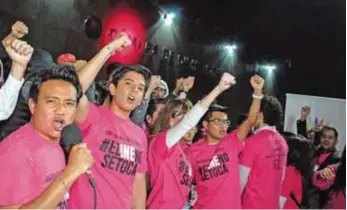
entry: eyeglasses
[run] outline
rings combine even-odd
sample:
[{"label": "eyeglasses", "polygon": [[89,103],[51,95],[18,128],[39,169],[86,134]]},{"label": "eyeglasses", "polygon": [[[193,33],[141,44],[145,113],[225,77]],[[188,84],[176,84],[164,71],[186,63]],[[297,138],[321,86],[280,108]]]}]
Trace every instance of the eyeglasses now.
[{"label": "eyeglasses", "polygon": [[228,127],[230,124],[230,120],[221,119],[215,118],[216,119],[211,119],[207,121],[210,122],[211,122],[217,125],[225,125],[225,123]]}]

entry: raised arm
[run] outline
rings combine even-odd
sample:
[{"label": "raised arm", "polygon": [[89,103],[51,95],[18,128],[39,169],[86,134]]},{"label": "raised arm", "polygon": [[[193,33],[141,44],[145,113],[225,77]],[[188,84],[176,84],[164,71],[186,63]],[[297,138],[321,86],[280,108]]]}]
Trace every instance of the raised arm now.
[{"label": "raised arm", "polygon": [[224,73],[218,85],[206,96],[191,109],[178,124],[171,128],[169,130],[166,137],[166,143],[169,149],[173,146],[193,127],[198,123],[214,100],[223,92],[231,87],[235,83],[235,79],[232,75],[228,73]]},{"label": "raised arm", "polygon": [[240,125],[237,132],[238,138],[242,141],[244,141],[248,135],[255,123],[260,110],[261,100],[263,97],[262,90],[264,86],[264,81],[260,76],[256,75],[251,77],[250,82],[250,83],[253,88],[253,98],[252,103],[249,110],[247,119]]},{"label": "raised arm", "polygon": [[[122,50],[132,44],[130,40],[125,34],[121,34],[116,37],[116,39],[111,42],[100,50],[78,73],[79,78],[82,86],[83,93],[85,93],[94,80],[98,73],[102,67],[111,56],[115,53]],[[89,108],[88,101],[85,95],[80,99],[78,110],[76,116],[75,123],[83,123],[86,118]]]},{"label": "raised arm", "polygon": [[11,40],[7,40],[4,46],[7,53],[10,57],[12,61],[12,65],[9,77],[8,78],[4,85],[0,90],[0,121],[8,118],[12,113],[16,105],[19,93],[24,81],[23,77],[28,64],[32,56],[33,52],[33,48],[25,42],[19,40],[15,38]]},{"label": "raised arm", "polygon": [[148,88],[146,92],[143,100],[140,106],[138,107],[132,112],[131,119],[135,124],[141,127],[142,127],[145,117],[147,113],[149,102],[151,100],[151,96],[154,90],[160,82],[161,78],[159,75],[152,75],[150,81]]},{"label": "raised arm", "polygon": [[7,50],[3,51],[6,47],[6,43],[10,43],[15,39],[20,39],[27,34],[28,34],[28,28],[24,23],[20,21],[16,21],[12,26],[11,28],[11,32],[2,40],[2,44],[4,48],[0,48],[3,50],[0,50],[4,52],[0,52],[0,59],[7,57],[6,54],[6,53],[8,54]]}]

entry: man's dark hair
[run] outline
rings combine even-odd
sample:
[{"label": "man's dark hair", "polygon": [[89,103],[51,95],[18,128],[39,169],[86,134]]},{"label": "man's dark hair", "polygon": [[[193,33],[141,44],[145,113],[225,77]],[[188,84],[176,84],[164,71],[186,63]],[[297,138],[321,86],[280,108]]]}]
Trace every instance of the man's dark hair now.
[{"label": "man's dark hair", "polygon": [[37,102],[39,91],[43,83],[50,80],[60,80],[68,82],[72,84],[75,88],[77,92],[77,104],[81,98],[83,94],[81,85],[77,74],[76,71],[73,66],[65,65],[57,65],[46,71],[35,79],[30,89],[29,96],[29,98],[33,98],[35,102]]},{"label": "man's dark hair", "polygon": [[323,126],[322,131],[323,134],[324,130],[328,130],[333,131],[334,134],[337,140],[339,134],[338,133],[337,129],[335,127],[329,126]]},{"label": "man's dark hair", "polygon": [[117,86],[119,81],[125,76],[125,74],[132,71],[140,74],[144,76],[145,80],[145,91],[147,90],[151,74],[150,70],[143,66],[138,64],[134,65],[123,65],[116,69],[115,69],[111,79],[112,83],[116,86]]},{"label": "man's dark hair", "polygon": [[260,113],[261,111],[264,117],[264,123],[265,123],[271,126],[278,126],[281,122],[283,112],[282,107],[280,103],[277,98],[270,96],[264,96],[264,97],[261,102],[261,104]]},{"label": "man's dark hair", "polygon": [[227,108],[223,106],[216,104],[212,104],[214,105],[211,105],[209,109],[206,113],[203,118],[203,121],[208,121],[212,116],[213,112],[222,112],[226,114],[227,116],[228,112],[227,114]]},{"label": "man's dark hair", "polygon": [[156,110],[157,105],[162,104],[166,104],[167,102],[167,100],[165,99],[157,99],[155,100],[150,100],[149,103],[147,111],[147,114],[145,115],[153,116],[153,114]]},{"label": "man's dark hair", "polygon": [[106,71],[106,80],[108,80],[114,71],[118,69],[122,66],[120,63],[114,62],[112,63],[110,63],[107,68]]}]

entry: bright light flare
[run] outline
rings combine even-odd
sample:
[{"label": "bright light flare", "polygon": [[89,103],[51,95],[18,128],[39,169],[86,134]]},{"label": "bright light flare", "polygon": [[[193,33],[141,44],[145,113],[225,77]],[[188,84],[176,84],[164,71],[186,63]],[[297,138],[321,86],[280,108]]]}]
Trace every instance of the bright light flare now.
[{"label": "bright light flare", "polygon": [[264,69],[270,74],[274,73],[273,72],[276,68],[276,66],[274,65],[266,65],[262,68]]},{"label": "bright light flare", "polygon": [[170,13],[166,15],[166,19],[164,16],[164,21],[166,25],[170,26],[172,24],[175,17],[175,14],[174,13]]},{"label": "bright light flare", "polygon": [[237,50],[237,46],[235,44],[233,45],[227,45],[224,47],[228,52],[230,55],[235,54],[233,53]]}]

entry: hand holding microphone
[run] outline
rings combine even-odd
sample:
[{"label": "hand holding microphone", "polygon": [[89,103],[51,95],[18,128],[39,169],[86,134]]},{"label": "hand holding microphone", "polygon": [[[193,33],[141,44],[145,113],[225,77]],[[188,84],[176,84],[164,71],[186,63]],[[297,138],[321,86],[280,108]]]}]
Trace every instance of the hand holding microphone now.
[{"label": "hand holding microphone", "polygon": [[85,143],[79,143],[79,144],[72,146],[72,147],[69,153],[68,162],[67,167],[71,167],[76,173],[79,177],[80,176],[88,171],[88,170],[92,165],[94,161],[90,151]]},{"label": "hand holding microphone", "polygon": [[93,188],[95,188],[95,184],[93,176],[90,169],[94,161],[90,151],[85,143],[82,143],[82,134],[80,130],[76,125],[71,124],[64,127],[62,134],[61,145],[67,157],[67,169],[73,173],[78,177],[84,174],[87,176],[90,183]]}]

